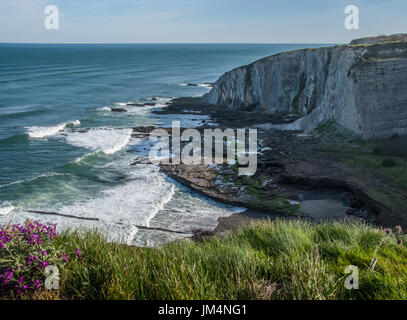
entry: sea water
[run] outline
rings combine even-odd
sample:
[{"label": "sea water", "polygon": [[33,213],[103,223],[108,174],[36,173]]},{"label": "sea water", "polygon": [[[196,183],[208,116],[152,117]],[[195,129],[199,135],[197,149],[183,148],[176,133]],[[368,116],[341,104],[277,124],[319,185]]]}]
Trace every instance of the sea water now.
[{"label": "sea water", "polygon": [[[148,151],[141,139],[131,138],[131,127],[152,125],[170,127],[172,120],[180,120],[182,128],[199,125],[208,118],[198,114],[187,117],[153,114],[154,110],[165,107],[173,97],[202,95],[210,90],[205,84],[213,82],[225,72],[235,67],[250,63],[265,56],[288,50],[317,46],[302,44],[178,44],[68,45],[0,44],[0,225],[9,222],[24,222],[27,218],[58,223],[58,228],[98,228],[109,240],[141,245],[154,245],[179,238],[184,236],[158,231],[137,229],[136,225],[158,227],[189,232],[195,229],[214,229],[220,216],[228,216],[243,209],[221,204],[198,195],[168,178],[154,165],[129,165],[133,160]],[[99,221],[77,220],[65,217],[47,216],[27,212],[27,210],[54,211],[83,217],[98,218]],[[127,102],[136,103],[156,103],[147,107],[127,106]],[[125,108],[128,112],[111,112],[111,108]]]}]

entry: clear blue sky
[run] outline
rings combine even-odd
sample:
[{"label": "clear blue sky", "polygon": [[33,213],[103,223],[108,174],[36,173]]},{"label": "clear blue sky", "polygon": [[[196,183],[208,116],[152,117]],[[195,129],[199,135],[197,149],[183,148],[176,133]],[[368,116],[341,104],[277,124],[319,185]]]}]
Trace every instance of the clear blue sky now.
[{"label": "clear blue sky", "polygon": [[[267,43],[343,43],[359,37],[403,32],[407,32],[407,0],[401,0],[0,0],[0,42],[83,43]],[[60,29],[51,31],[44,28],[44,9],[47,4],[57,5],[60,11]],[[360,10],[360,30],[345,30],[344,23],[345,17],[344,8],[349,4],[357,5]]]}]

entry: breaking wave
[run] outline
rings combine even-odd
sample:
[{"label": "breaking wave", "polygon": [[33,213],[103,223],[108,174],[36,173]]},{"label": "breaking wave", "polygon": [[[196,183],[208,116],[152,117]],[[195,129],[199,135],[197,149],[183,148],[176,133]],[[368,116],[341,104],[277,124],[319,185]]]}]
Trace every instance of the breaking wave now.
[{"label": "breaking wave", "polygon": [[13,206],[8,203],[0,203],[0,216],[5,216],[9,214],[10,212],[14,210],[14,206]]},{"label": "breaking wave", "polygon": [[131,129],[119,129],[99,128],[91,129],[85,132],[66,132],[66,142],[78,147],[82,147],[98,152],[102,152],[106,154],[113,154],[120,150],[127,145],[130,140],[132,131]]},{"label": "breaking wave", "polygon": [[76,126],[80,125],[80,121],[79,120],[76,120],[72,121],[63,123],[53,126],[45,127],[47,126],[35,126],[25,128],[28,129],[27,134],[30,137],[35,139],[39,139],[54,135],[68,126]]}]

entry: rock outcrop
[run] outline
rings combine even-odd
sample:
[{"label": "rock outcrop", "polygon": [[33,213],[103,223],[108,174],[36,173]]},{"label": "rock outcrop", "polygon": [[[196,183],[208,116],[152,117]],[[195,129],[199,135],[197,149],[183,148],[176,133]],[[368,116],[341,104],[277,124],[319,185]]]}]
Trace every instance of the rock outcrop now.
[{"label": "rock outcrop", "polygon": [[375,44],[387,42],[398,42],[396,41],[406,42],[407,40],[407,34],[405,33],[398,33],[400,34],[395,34],[387,36],[388,35],[383,35],[375,37],[366,37],[358,39],[353,40],[349,43],[352,45],[361,44]]},{"label": "rock outcrop", "polygon": [[331,119],[365,139],[386,138],[396,134],[401,135],[407,134],[407,42],[399,41],[370,44],[353,44],[312,49],[303,49],[278,54],[261,59],[249,65],[237,68],[221,76],[210,92],[203,97],[204,102],[247,111],[263,112],[297,116],[293,123],[276,125],[277,129],[304,130],[312,129]]}]

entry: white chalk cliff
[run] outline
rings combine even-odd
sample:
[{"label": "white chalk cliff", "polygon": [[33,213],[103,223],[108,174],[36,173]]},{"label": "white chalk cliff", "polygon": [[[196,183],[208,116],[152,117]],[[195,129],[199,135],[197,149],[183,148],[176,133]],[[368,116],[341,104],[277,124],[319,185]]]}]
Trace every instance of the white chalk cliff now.
[{"label": "white chalk cliff", "polygon": [[294,114],[301,117],[295,121],[279,127],[286,129],[306,130],[311,129],[328,120],[332,120],[358,134],[365,139],[386,138],[396,134],[402,135],[407,134],[407,41],[398,41],[371,43],[357,40],[348,45],[297,50],[278,54],[261,59],[249,65],[237,68],[224,74],[214,85],[211,91],[203,97],[206,102],[244,110],[254,110],[254,112],[268,112],[286,114]]}]

